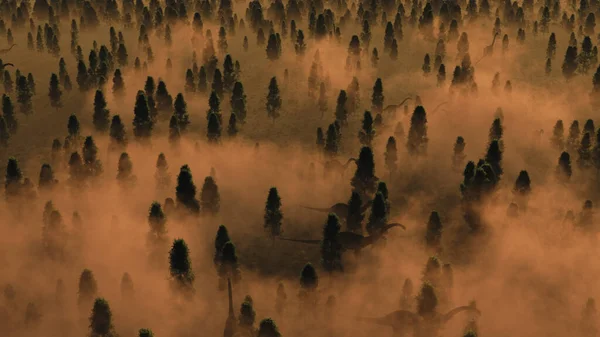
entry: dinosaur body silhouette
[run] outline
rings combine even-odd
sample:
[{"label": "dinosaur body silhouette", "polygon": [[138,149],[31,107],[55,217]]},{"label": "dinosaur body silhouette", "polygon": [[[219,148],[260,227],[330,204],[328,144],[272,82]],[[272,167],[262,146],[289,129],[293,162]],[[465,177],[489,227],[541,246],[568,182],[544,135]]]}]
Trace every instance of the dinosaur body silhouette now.
[{"label": "dinosaur body silhouette", "polygon": [[347,162],[345,164],[341,164],[338,160],[334,159],[328,161],[323,164],[326,172],[330,172],[334,171],[341,175],[343,177],[344,174],[351,162],[357,162],[357,158],[349,158]]},{"label": "dinosaur body silhouette", "polygon": [[[349,205],[346,203],[337,203],[328,208],[321,208],[305,206],[300,206],[303,208],[315,211],[330,213],[335,213],[340,219],[346,219],[348,215],[349,209]],[[361,214],[365,212],[372,205],[373,201],[371,200],[362,206],[360,210]]]},{"label": "dinosaur body silhouette", "polygon": [[395,336],[402,336],[408,333],[408,328],[413,328],[415,337],[432,337],[437,336],[437,331],[457,314],[461,312],[468,311],[474,312],[480,315],[481,313],[475,306],[460,306],[451,310],[445,314],[435,312],[431,315],[423,316],[417,314],[406,310],[398,310],[379,318],[360,317],[356,318],[360,321],[388,326],[392,328]]},{"label": "dinosaur body silhouette", "polygon": [[476,65],[485,57],[493,55],[493,53],[494,49],[493,49],[496,39],[499,34],[500,33],[495,33],[491,45],[484,47],[482,57],[474,64]]},{"label": "dinosaur body silhouette", "polygon": [[232,279],[228,278],[228,286],[229,306],[229,310],[228,317],[225,324],[224,335],[222,336],[227,337],[232,337],[235,335],[236,329],[236,324],[235,315],[233,307],[232,289],[231,280]]},{"label": "dinosaur body silhouette", "polygon": [[406,97],[403,101],[398,104],[394,105],[389,105],[384,108],[383,112],[390,113],[395,112],[397,108],[401,107],[404,103],[412,98],[409,96],[410,97]]},{"label": "dinosaur body silhouette", "polygon": [[9,52],[13,47],[17,46],[17,44],[13,44],[8,48],[4,49],[0,49],[0,54],[4,54]]},{"label": "dinosaur body silhouette", "polygon": [[[383,229],[376,234],[375,235],[365,236],[351,232],[346,232],[348,231],[338,233],[336,238],[341,247],[342,251],[349,250],[353,250],[356,252],[376,242],[390,229],[394,227],[401,227],[406,230],[406,227],[399,223],[392,223],[384,226]],[[298,239],[284,238],[280,238],[280,240],[304,243],[307,244],[320,244],[323,240],[309,240]]]}]

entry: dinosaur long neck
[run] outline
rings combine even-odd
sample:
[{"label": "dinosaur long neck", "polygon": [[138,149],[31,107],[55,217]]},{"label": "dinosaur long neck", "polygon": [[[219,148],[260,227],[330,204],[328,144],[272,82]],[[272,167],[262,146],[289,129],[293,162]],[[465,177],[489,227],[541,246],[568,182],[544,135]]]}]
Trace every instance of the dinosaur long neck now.
[{"label": "dinosaur long neck", "polygon": [[492,43],[490,47],[494,48],[493,47],[496,39],[498,35],[499,34],[495,34],[493,38],[493,39]]},{"label": "dinosaur long neck", "polygon": [[229,306],[229,314],[228,318],[230,319],[234,319],[235,317],[233,306],[232,289],[231,281],[228,277],[228,288]]}]

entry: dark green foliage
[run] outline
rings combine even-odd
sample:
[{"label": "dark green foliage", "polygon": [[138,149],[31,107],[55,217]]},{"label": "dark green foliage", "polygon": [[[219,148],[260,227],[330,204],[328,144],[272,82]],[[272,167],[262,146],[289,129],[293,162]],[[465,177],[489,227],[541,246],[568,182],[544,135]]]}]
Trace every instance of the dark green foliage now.
[{"label": "dark green foliage", "polygon": [[424,282],[422,286],[419,294],[417,297],[417,312],[420,316],[425,317],[429,317],[435,313],[438,302],[434,287],[431,283]]},{"label": "dark green foliage", "polygon": [[270,61],[275,61],[279,59],[280,55],[280,45],[276,35],[271,33],[268,39],[268,40],[266,49],[267,57]]},{"label": "dark green foliage", "polygon": [[138,337],[154,337],[152,330],[148,329],[140,329],[138,333]]},{"label": "dark green foliage", "polygon": [[177,202],[179,207],[185,209],[192,214],[199,214],[200,210],[200,205],[198,201],[195,196],[196,194],[196,187],[194,183],[191,171],[188,165],[183,165],[177,178],[176,197]]},{"label": "dark green foliage", "polygon": [[76,79],[79,89],[83,92],[88,90],[91,84],[91,80],[89,76],[88,70],[83,60],[79,60],[77,70],[77,75]]},{"label": "dark green foliage", "polygon": [[578,54],[576,46],[569,46],[567,49],[562,67],[562,73],[566,80],[569,80],[575,76],[576,71],[578,67],[578,61],[577,63]]},{"label": "dark green foliage", "polygon": [[340,90],[340,92],[338,96],[336,105],[335,116],[336,120],[342,125],[347,125],[348,112],[346,108],[347,102],[348,104],[348,99],[347,92],[344,90]]},{"label": "dark green foliage", "polygon": [[233,112],[230,116],[228,124],[227,132],[230,137],[235,137],[239,131],[237,125],[237,118],[235,114]]},{"label": "dark green foliage", "polygon": [[[227,241],[223,247],[221,255],[221,262],[218,269],[218,273],[222,281],[221,284],[225,285],[224,281],[228,278],[232,280],[235,284],[241,280],[241,274],[239,269],[238,260],[236,253],[235,245],[231,241]],[[220,288],[224,290],[224,286]]]},{"label": "dark green foliage", "polygon": [[127,152],[124,152],[120,155],[117,167],[117,179],[121,185],[125,188],[130,188],[133,183],[135,183],[136,178],[133,174],[133,164]]},{"label": "dark green foliage", "polygon": [[348,202],[348,212],[346,220],[346,224],[347,230],[356,233],[362,233],[362,223],[364,216],[361,211],[362,205],[362,200],[359,194],[355,191],[353,191],[350,198]]},{"label": "dark green foliage", "polygon": [[134,109],[133,130],[134,136],[139,139],[149,139],[151,135],[154,124],[152,120],[150,115],[150,111],[145,93],[142,91],[138,91],[136,98],[136,101]]},{"label": "dark green foliage", "polygon": [[68,164],[69,166],[69,171],[71,182],[76,185],[76,186],[80,184],[85,177],[85,171],[82,159],[78,152],[73,152],[70,156]]},{"label": "dark green foliage", "polygon": [[375,83],[374,88],[373,86],[372,101],[372,111],[377,114],[381,113],[383,110],[384,99],[382,82],[380,78],[378,78]]},{"label": "dark green foliage", "polygon": [[296,41],[294,47],[297,56],[301,57],[304,56],[307,47],[305,42],[304,41],[304,34],[302,30],[298,30],[296,37]]},{"label": "dark green foliage", "polygon": [[89,319],[90,323],[90,336],[115,337],[119,337],[115,331],[112,321],[112,313],[108,302],[103,298],[97,298],[94,303],[91,315]]},{"label": "dark green foliage", "polygon": [[18,126],[18,122],[15,116],[14,107],[11,98],[7,94],[3,94],[2,99],[2,115],[4,118],[9,131],[13,133],[17,130]]},{"label": "dark green foliage", "polygon": [[318,149],[321,150],[324,148],[325,144],[325,140],[322,128],[320,127],[317,128],[316,144]]},{"label": "dark green foliage", "polygon": [[339,150],[339,144],[338,133],[336,129],[335,124],[331,123],[328,128],[325,142],[324,149],[327,154],[332,157],[336,155],[338,155],[337,154]]},{"label": "dark green foliage", "polygon": [[218,115],[214,113],[210,113],[208,117],[207,132],[207,137],[209,142],[212,143],[216,143],[220,142],[222,127],[221,129],[220,119],[220,115]]},{"label": "dark green foliage", "polygon": [[107,106],[106,100],[102,91],[98,89],[95,94],[94,101],[94,105],[93,122],[94,126],[97,131],[104,132],[108,131],[110,123],[109,114],[109,110],[106,108]]},{"label": "dark green foliage", "polygon": [[237,75],[234,66],[233,59],[228,53],[225,57],[223,65],[223,81],[224,91],[231,92],[234,86],[234,84],[237,80]]},{"label": "dark green foliage", "polygon": [[365,111],[362,123],[362,129],[358,132],[358,137],[362,145],[370,147],[375,136],[375,131],[373,123],[373,119],[370,111]]},{"label": "dark green foliage", "polygon": [[501,141],[502,139],[503,131],[502,122],[500,118],[495,118],[489,131],[489,142],[492,142],[493,140],[497,140]]},{"label": "dark green foliage", "polygon": [[174,104],[174,116],[176,116],[178,120],[179,128],[181,132],[185,132],[187,128],[190,123],[189,119],[189,115],[187,111],[187,105],[183,96],[180,92],[176,97]]},{"label": "dark green foliage", "polygon": [[425,237],[425,241],[428,248],[438,250],[441,246],[441,240],[443,228],[439,215],[437,211],[432,211],[428,220],[426,232]]},{"label": "dark green foliage", "polygon": [[110,129],[109,135],[110,135],[111,142],[114,148],[121,149],[121,150],[125,148],[127,144],[127,139],[125,127],[121,120],[120,115],[114,115],[111,120]]},{"label": "dark green foliage", "polygon": [[377,192],[374,199],[371,207],[371,211],[368,222],[366,226],[367,232],[372,235],[379,233],[383,226],[387,225],[387,214],[386,199],[382,192]]},{"label": "dark green foliage", "polygon": [[361,198],[372,195],[376,190],[376,183],[378,179],[375,175],[375,166],[373,153],[371,148],[367,147],[362,147],[359,156],[357,163],[357,168],[351,181],[351,185],[361,196]]},{"label": "dark green foliage", "polygon": [[164,153],[159,153],[156,164],[156,171],[155,176],[157,187],[158,189],[163,190],[170,186],[171,180],[168,170],[168,164]]},{"label": "dark green foliage", "polygon": [[384,154],[385,160],[385,164],[386,168],[390,171],[390,175],[397,170],[397,163],[398,159],[396,142],[395,138],[391,135],[388,139],[386,146],[386,150]]},{"label": "dark green foliage", "polygon": [[19,196],[21,192],[23,183],[23,175],[18,162],[14,157],[9,157],[6,169],[5,182],[5,190],[7,201],[10,201],[11,199]]},{"label": "dark green foliage", "polygon": [[[157,84],[155,97],[156,103],[156,107],[157,111],[163,113],[172,111],[173,105],[173,100],[167,89],[166,83],[162,80],[159,79],[158,86]],[[147,97],[151,97],[150,95]]]},{"label": "dark green foliage", "polygon": [[593,133],[585,132],[581,140],[580,145],[578,149],[578,164],[581,169],[585,169],[592,166],[592,137]]},{"label": "dark green foliage", "polygon": [[241,305],[238,324],[240,329],[244,330],[248,333],[254,334],[254,325],[256,316],[256,312],[254,310],[253,303],[250,297],[249,299],[245,300]]},{"label": "dark green foliage", "polygon": [[280,333],[278,328],[274,321],[270,318],[265,318],[259,323],[258,337],[281,337],[281,333]]},{"label": "dark green foliage", "polygon": [[7,146],[10,138],[10,132],[7,125],[6,121],[3,116],[0,115],[0,146],[5,147]]},{"label": "dark green foliage", "polygon": [[339,271],[343,270],[341,257],[342,255],[342,248],[337,239],[337,235],[339,234],[341,227],[337,215],[331,212],[323,229],[323,239],[321,245],[321,262],[325,270],[329,272]]},{"label": "dark green foliage", "polygon": [[227,228],[223,225],[220,225],[217,232],[214,245],[215,247],[215,252],[213,260],[215,267],[219,267],[222,261],[222,256],[223,248],[226,243],[230,241],[230,239]]},{"label": "dark green foliage", "polygon": [[97,158],[98,149],[94,141],[92,136],[87,136],[84,142],[82,153],[85,167],[86,171],[86,176],[94,177],[100,175],[103,171],[101,162]]},{"label": "dark green foliage", "polygon": [[424,62],[422,66],[422,69],[425,76],[427,76],[431,71],[431,62],[429,54],[426,54],[424,58]]},{"label": "dark green foliage", "polygon": [[79,279],[78,288],[78,304],[81,306],[87,306],[93,301],[97,294],[98,288],[96,280],[91,270],[87,269],[84,269],[81,274]]},{"label": "dark green foliage", "polygon": [[524,170],[521,170],[514,186],[513,191],[518,194],[523,196],[527,195],[531,193],[531,180],[530,180],[528,172]]},{"label": "dark green foliage", "polygon": [[464,155],[464,150],[466,146],[465,140],[462,136],[458,136],[454,145],[453,152],[453,156],[452,160],[453,168],[457,169],[464,165],[464,160],[466,157],[465,153]]},{"label": "dark green foliage", "polygon": [[280,198],[276,187],[271,187],[269,191],[267,199],[265,208],[264,221],[264,228],[268,235],[273,238],[278,236],[282,234],[282,227],[283,214],[281,210],[282,203]]},{"label": "dark green foliage", "polygon": [[220,100],[217,94],[213,91],[212,91],[210,96],[209,99],[209,109],[207,112],[207,122],[210,118],[211,113],[216,115],[220,121],[221,117],[220,102]]},{"label": "dark green foliage", "polygon": [[277,82],[276,77],[272,77],[270,81],[267,98],[266,109],[267,109],[268,117],[274,120],[280,116],[279,112],[281,108],[282,102],[280,95],[280,93]]},{"label": "dark green foliage", "polygon": [[61,99],[62,95],[62,91],[59,86],[59,80],[57,75],[53,73],[51,76],[50,80],[49,89],[49,93],[48,95],[50,99],[51,105],[53,107],[58,108],[62,106]]},{"label": "dark green foliage", "polygon": [[503,151],[502,150],[500,144],[498,140],[494,140],[490,142],[485,158],[485,161],[490,164],[498,180],[503,173],[502,164]]},{"label": "dark green foliage", "polygon": [[169,142],[172,144],[176,145],[178,144],[181,137],[181,133],[180,131],[178,118],[174,115],[172,115],[170,120],[169,123]]},{"label": "dark green foliage", "polygon": [[559,151],[563,150],[565,145],[564,134],[564,128],[563,121],[561,120],[557,120],[556,124],[554,125],[553,132],[551,139],[551,143],[554,148]]},{"label": "dark green foliage", "polygon": [[[17,101],[20,106],[20,110],[22,113],[29,114],[33,112],[32,98],[34,94],[34,90],[28,82],[24,76],[18,76],[16,81],[17,89]],[[33,77],[31,77],[31,78],[33,82]],[[35,87],[35,84],[32,85]]]},{"label": "dark green foliage", "polygon": [[230,100],[232,112],[235,114],[239,122],[245,123],[246,113],[247,112],[246,107],[246,95],[244,94],[244,90],[243,86],[241,82],[235,82],[232,93],[231,100]]},{"label": "dark green foliage", "polygon": [[427,118],[426,113],[424,107],[419,105],[415,109],[411,118],[411,123],[408,135],[407,144],[407,149],[410,155],[422,155],[426,154],[427,150],[428,139],[427,134]]},{"label": "dark green foliage", "polygon": [[196,91],[196,87],[194,79],[194,75],[191,68],[190,70],[189,67],[186,72],[185,79],[185,89],[186,93],[192,93]]},{"label": "dark green foliage", "polygon": [[224,91],[224,84],[221,72],[219,69],[215,69],[212,82],[211,89],[218,95],[219,99],[223,99]]},{"label": "dark green foliage", "polygon": [[315,291],[319,283],[319,279],[317,273],[315,269],[311,263],[307,263],[303,268],[300,277],[300,285],[301,289],[307,292]]},{"label": "dark green foliage", "polygon": [[128,55],[127,50],[124,43],[120,43],[118,47],[117,54],[117,60],[119,67],[124,68],[129,65],[128,64]]},{"label": "dark green foliage", "polygon": [[164,242],[166,239],[167,230],[166,227],[167,219],[159,202],[154,201],[151,205],[149,210],[148,219],[148,223],[150,227],[149,236],[149,241],[152,243]]},{"label": "dark green foliage", "polygon": [[208,213],[206,214],[215,215],[219,213],[220,205],[220,196],[217,184],[211,176],[207,176],[204,181],[201,192],[200,199],[201,207],[202,211]]},{"label": "dark green foliage", "polygon": [[207,88],[207,75],[206,70],[204,66],[201,66],[198,74],[199,82],[198,80],[197,90],[201,93],[202,93],[206,92]]},{"label": "dark green foliage", "polygon": [[169,268],[170,274],[179,289],[184,290],[193,290],[193,283],[195,279],[195,276],[193,272],[189,249],[186,243],[183,239],[175,239],[169,253]]},{"label": "dark green foliage", "polygon": [[125,86],[124,81],[122,77],[121,70],[117,68],[114,72],[113,79],[112,78],[113,85],[112,90],[113,94],[117,95],[118,96],[123,96],[124,94]]}]

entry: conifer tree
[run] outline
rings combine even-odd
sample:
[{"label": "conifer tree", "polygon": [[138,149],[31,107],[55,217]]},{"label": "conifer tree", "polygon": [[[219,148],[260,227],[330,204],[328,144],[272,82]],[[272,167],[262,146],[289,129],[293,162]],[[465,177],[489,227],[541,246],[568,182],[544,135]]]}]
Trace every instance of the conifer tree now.
[{"label": "conifer tree", "polygon": [[556,175],[559,181],[563,182],[567,182],[571,178],[572,172],[571,161],[570,156],[568,152],[562,152],[559,158],[558,165],[556,171]]},{"label": "conifer tree", "polygon": [[114,73],[112,81],[113,81],[112,91],[115,96],[119,97],[123,97],[125,88],[124,81],[122,77],[121,71],[118,67]]},{"label": "conifer tree", "polygon": [[235,114],[231,112],[228,124],[227,132],[229,137],[234,138],[237,134],[239,130],[238,131],[237,122],[237,118]]},{"label": "conifer tree", "polygon": [[282,226],[283,214],[281,210],[282,203],[280,198],[276,187],[271,187],[269,191],[267,199],[265,208],[264,221],[264,228],[267,233],[270,237],[274,239],[282,234]]},{"label": "conifer tree", "polygon": [[346,106],[348,103],[348,99],[347,92],[344,90],[340,90],[340,92],[338,96],[336,105],[335,116],[336,120],[342,125],[347,125],[348,112],[346,108]]},{"label": "conifer tree", "polygon": [[134,297],[134,287],[133,282],[129,273],[125,272],[122,277],[121,280],[120,288],[121,292],[121,297],[123,301],[131,301]]},{"label": "conifer tree", "polygon": [[438,211],[432,211],[430,215],[429,219],[427,223],[427,228],[426,232],[425,237],[426,246],[430,249],[435,250],[437,253],[441,247],[441,241],[443,228]]},{"label": "conifer tree", "polygon": [[233,60],[231,55],[227,54],[224,60],[223,67],[223,87],[226,92],[231,92],[234,86],[234,84],[237,80],[237,76],[235,70]]},{"label": "conifer tree", "polygon": [[191,171],[188,165],[183,165],[177,178],[176,197],[177,202],[180,209],[186,209],[189,213],[194,214],[199,214],[200,210],[200,205],[199,201],[195,198],[196,192],[196,187],[194,183]]},{"label": "conifer tree", "polygon": [[273,121],[280,116],[279,112],[281,108],[282,102],[280,95],[280,93],[277,82],[276,77],[272,77],[269,84],[266,107],[268,115]]},{"label": "conifer tree", "polygon": [[177,116],[180,131],[185,133],[187,128],[190,123],[189,119],[189,115],[187,111],[187,105],[182,94],[180,92],[176,97],[174,104],[174,116]]},{"label": "conifer tree", "polygon": [[3,148],[4,147],[8,146],[8,144],[10,137],[10,132],[7,125],[6,121],[3,116],[0,115],[0,144]]},{"label": "conifer tree", "polygon": [[220,289],[225,291],[225,281],[227,278],[231,279],[233,283],[238,283],[241,279],[241,274],[239,269],[238,260],[236,253],[235,245],[230,241],[229,241],[224,244],[221,255],[221,261],[218,269],[218,273],[220,277]]},{"label": "conifer tree", "polygon": [[244,300],[241,306],[240,311],[238,325],[239,328],[246,333],[254,335],[256,332],[254,326],[256,314],[253,307],[253,302],[252,298],[248,295]]},{"label": "conifer tree", "polygon": [[304,56],[307,47],[305,42],[304,41],[304,35],[302,30],[298,30],[296,37],[296,41],[294,46],[296,54],[300,58]]},{"label": "conifer tree", "polygon": [[343,270],[341,257],[342,253],[342,245],[338,242],[337,237],[341,229],[339,219],[336,214],[330,213],[323,230],[323,239],[321,245],[321,262],[325,270],[329,272],[339,271]]},{"label": "conifer tree", "polygon": [[59,82],[58,77],[57,75],[53,73],[50,79],[49,92],[48,96],[49,96],[51,104],[52,107],[57,108],[61,107],[62,105],[61,99],[62,95],[62,91],[59,86]]},{"label": "conifer tree", "polygon": [[569,153],[575,153],[579,144],[580,134],[579,122],[576,120],[574,120],[571,125],[569,131],[569,133],[566,146]]},{"label": "conifer tree", "polygon": [[222,129],[219,116],[214,113],[210,113],[209,116],[207,127],[207,137],[209,142],[212,143],[219,143],[220,141]]},{"label": "conifer tree", "polygon": [[375,137],[375,131],[373,123],[373,119],[370,111],[365,111],[362,123],[362,129],[358,132],[358,137],[362,145],[370,147],[372,142]]},{"label": "conifer tree", "polygon": [[494,140],[490,142],[485,158],[485,161],[490,164],[498,180],[503,173],[501,162],[503,154],[500,144],[498,140]]},{"label": "conifer tree", "polygon": [[165,214],[162,209],[162,206],[156,201],[151,204],[148,215],[148,222],[150,229],[148,235],[148,239],[150,244],[162,243],[166,241],[167,228],[166,230],[167,219]]},{"label": "conifer tree", "polygon": [[230,242],[230,239],[227,228],[223,225],[219,225],[215,239],[215,252],[213,260],[215,267],[217,268],[221,265],[223,248],[227,242]]},{"label": "conifer tree", "polygon": [[138,337],[154,337],[152,330],[148,329],[140,329],[138,332]]},{"label": "conifer tree", "polygon": [[367,200],[365,197],[372,195],[376,190],[376,183],[378,179],[375,175],[375,166],[373,153],[371,148],[367,147],[362,147],[358,158],[356,171],[351,181],[351,185],[356,192],[360,193],[361,197]]},{"label": "conifer tree", "polygon": [[97,158],[97,154],[98,150],[97,146],[96,146],[92,136],[87,136],[85,139],[82,151],[82,156],[84,161],[84,165],[86,169],[86,175],[92,177],[100,175],[103,171],[101,163]]},{"label": "conifer tree", "polygon": [[181,137],[181,134],[179,126],[179,122],[178,118],[174,115],[172,115],[170,120],[169,123],[169,141],[172,145],[176,145],[179,144],[179,141]]},{"label": "conifer tree", "polygon": [[232,95],[230,100],[232,112],[236,117],[239,122],[243,124],[245,123],[246,113],[247,113],[246,108],[246,95],[244,94],[244,90],[243,86],[241,82],[236,82],[233,87]]},{"label": "conifer tree", "polygon": [[354,190],[351,195],[350,199],[348,203],[348,212],[346,220],[346,224],[347,230],[355,233],[362,234],[362,223],[364,216],[361,211],[362,207],[362,200],[359,194]]},{"label": "conifer tree", "polygon": [[18,122],[15,116],[13,104],[11,98],[7,94],[3,94],[2,99],[2,115],[4,118],[9,131],[12,133],[16,132],[18,126]]},{"label": "conifer tree", "polygon": [[314,292],[318,286],[319,282],[319,278],[315,269],[311,263],[307,263],[303,268],[300,277],[300,281],[301,293],[304,292],[305,294]]},{"label": "conifer tree", "polygon": [[198,92],[203,93],[207,91],[207,75],[206,70],[204,66],[201,66],[198,75],[199,80],[197,86]]},{"label": "conifer tree", "polygon": [[133,130],[134,136],[138,139],[149,139],[153,128],[153,122],[151,118],[147,100],[146,96],[143,91],[138,91],[136,98],[136,101],[134,109]]},{"label": "conifer tree", "polygon": [[5,183],[5,189],[6,197],[7,201],[12,201],[20,195],[22,189],[23,181],[23,175],[18,162],[15,157],[10,157],[6,168]]},{"label": "conifer tree", "polygon": [[411,118],[411,123],[408,136],[407,145],[407,149],[410,155],[422,155],[426,154],[427,150],[427,145],[428,141],[427,134],[427,119],[425,109],[419,105],[415,109]]},{"label": "conifer tree", "polygon": [[78,288],[78,304],[80,307],[89,305],[94,299],[97,296],[98,288],[97,282],[92,271],[88,269],[84,269],[81,274],[79,279]]},{"label": "conifer tree", "polygon": [[102,91],[98,89],[95,94],[94,100],[94,104],[93,123],[96,130],[100,132],[105,132],[109,129],[110,123],[109,114],[109,110],[106,108],[107,106],[106,100]]},{"label": "conifer tree", "polygon": [[324,148],[325,152],[330,156],[333,157],[338,154],[339,148],[339,143],[338,136],[337,138],[338,133],[334,124],[335,123],[333,123],[329,125],[326,136]]},{"label": "conifer tree", "polygon": [[113,115],[110,126],[110,131],[109,133],[113,149],[114,148],[120,150],[124,150],[127,144],[127,139],[125,127],[121,120],[120,115]]},{"label": "conifer tree", "polygon": [[168,164],[165,155],[161,152],[158,156],[156,164],[156,169],[155,176],[156,184],[158,189],[163,190],[169,187],[171,182],[171,178],[168,169]]},{"label": "conifer tree", "polygon": [[[20,107],[20,111],[25,114],[29,114],[33,112],[32,100],[33,94],[32,89],[27,80],[24,76],[18,76],[16,83],[17,97],[17,101]],[[33,82],[33,77],[31,77],[31,78]]]},{"label": "conifer tree", "polygon": [[217,94],[213,91],[212,91],[210,96],[209,99],[209,109],[207,112],[207,122],[210,118],[211,113],[216,115],[220,121],[221,117],[220,102],[220,100]]},{"label": "conifer tree", "polygon": [[553,128],[553,133],[551,139],[551,143],[554,148],[559,151],[563,150],[565,145],[564,136],[564,128],[563,121],[558,119]]},{"label": "conifer tree", "polygon": [[426,54],[424,58],[424,62],[422,68],[424,75],[427,76],[431,71],[431,62],[429,54]]},{"label": "conifer tree", "polygon": [[382,192],[377,192],[373,201],[371,208],[371,213],[368,222],[366,226],[367,232],[372,235],[380,231],[387,222],[387,215],[386,198]]},{"label": "conifer tree", "polygon": [[380,114],[383,110],[384,97],[383,92],[383,87],[382,82],[380,78],[378,78],[375,83],[374,88],[373,86],[372,103],[372,111],[377,114]]},{"label": "conifer tree", "polygon": [[577,60],[578,54],[576,46],[569,46],[567,49],[562,67],[562,73],[567,81],[574,77],[578,66]]},{"label": "conifer tree", "polygon": [[591,139],[592,134],[585,132],[581,140],[580,145],[578,149],[578,160],[577,160],[579,167],[583,170],[592,166],[592,137]]},{"label": "conifer tree", "polygon": [[388,139],[386,146],[386,150],[384,154],[385,160],[385,165],[389,172],[390,172],[390,176],[396,171],[397,167],[398,156],[397,155],[397,147],[395,138],[391,135]]},{"label": "conifer tree", "polygon": [[257,336],[260,337],[281,337],[281,333],[280,333],[278,328],[274,321],[270,318],[265,318],[260,322]]},{"label": "conifer tree", "polygon": [[[155,96],[156,106],[157,111],[163,113],[172,111],[173,101],[172,97],[169,93],[165,82],[159,79],[158,86],[157,84]],[[147,97],[151,97],[154,95],[147,95]],[[154,117],[153,115],[153,119],[155,119]]]},{"label": "conifer tree", "polygon": [[219,213],[220,205],[220,196],[217,184],[211,176],[207,176],[204,181],[200,195],[200,199],[201,209],[208,214],[215,215]]},{"label": "conifer tree", "polygon": [[117,168],[117,179],[119,183],[122,187],[127,188],[131,188],[134,183],[135,185],[136,178],[133,173],[133,164],[129,155],[124,151],[120,156],[118,161]]},{"label": "conifer tree", "polygon": [[183,239],[174,239],[169,255],[169,266],[170,274],[172,278],[175,291],[181,291],[185,294],[193,293],[195,276],[193,272],[189,249],[186,243]]},{"label": "conifer tree", "polygon": [[112,313],[108,301],[103,298],[96,298],[94,302],[91,315],[89,319],[90,323],[90,335],[93,336],[114,337],[118,337],[118,335],[115,331],[112,321]]},{"label": "conifer tree", "polygon": [[317,131],[317,137],[316,141],[317,149],[319,150],[323,150],[325,145],[325,140],[322,128],[318,126]]}]

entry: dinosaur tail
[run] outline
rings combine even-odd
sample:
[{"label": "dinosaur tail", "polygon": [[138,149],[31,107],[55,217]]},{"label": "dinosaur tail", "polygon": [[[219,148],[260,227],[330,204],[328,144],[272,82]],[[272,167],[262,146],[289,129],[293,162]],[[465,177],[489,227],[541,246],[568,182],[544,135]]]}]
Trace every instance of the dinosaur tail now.
[{"label": "dinosaur tail", "polygon": [[320,244],[321,240],[300,239],[282,238],[280,237],[279,240],[295,242],[303,243],[308,244]]},{"label": "dinosaur tail", "polygon": [[330,212],[330,209],[328,208],[321,208],[306,206],[300,205],[300,207],[311,210],[315,211],[324,212]]},{"label": "dinosaur tail", "polygon": [[384,226],[383,229],[384,232],[394,227],[400,227],[406,230],[406,228],[403,224],[397,223],[391,223]]}]

